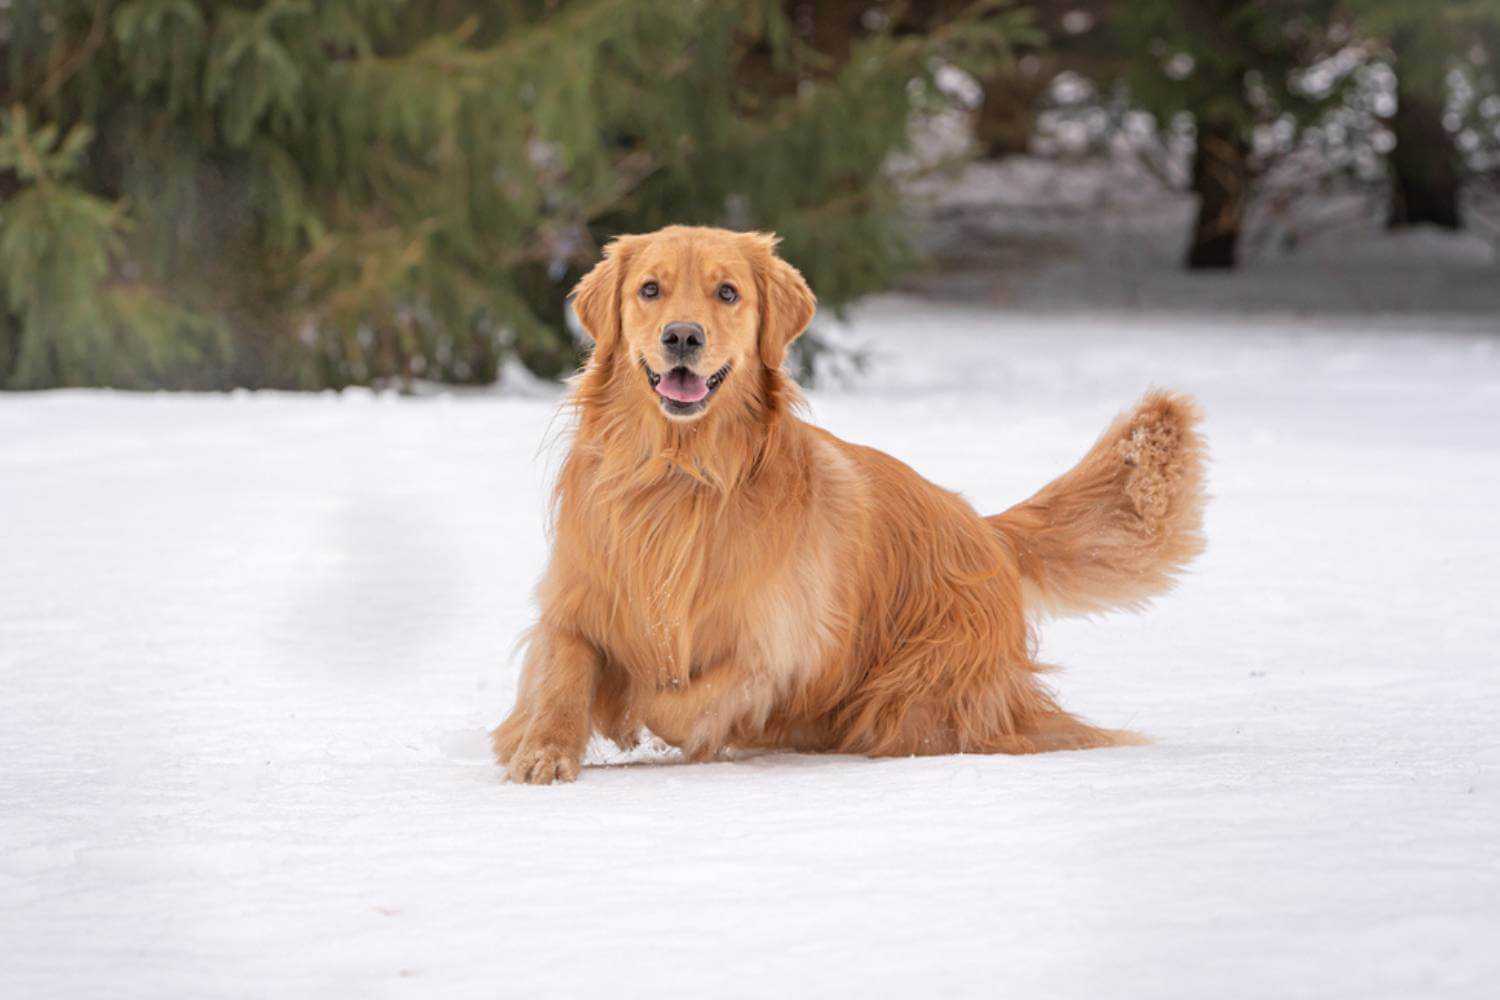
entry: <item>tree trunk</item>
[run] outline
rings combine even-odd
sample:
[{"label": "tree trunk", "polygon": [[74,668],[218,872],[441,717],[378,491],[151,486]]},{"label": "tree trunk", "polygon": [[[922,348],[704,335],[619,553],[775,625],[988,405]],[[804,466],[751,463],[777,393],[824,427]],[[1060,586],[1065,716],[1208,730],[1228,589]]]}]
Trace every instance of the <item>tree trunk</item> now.
[{"label": "tree trunk", "polygon": [[1389,156],[1393,184],[1388,216],[1388,227],[1397,228],[1428,224],[1451,230],[1462,228],[1459,206],[1460,173],[1459,156],[1453,137],[1442,123],[1442,100],[1398,85],[1398,109],[1391,122],[1396,144]]},{"label": "tree trunk", "polygon": [[1038,81],[1039,73],[1028,76],[1018,68],[1010,67],[982,80],[983,98],[974,120],[974,134],[982,158],[998,159],[1011,155],[1022,155],[1029,152],[1035,123],[1035,108],[1040,95],[1045,89],[1046,81]]},{"label": "tree trunk", "polygon": [[1186,263],[1190,270],[1231,269],[1237,266],[1239,242],[1245,214],[1249,180],[1249,147],[1237,126],[1228,123],[1199,121],[1193,169],[1193,189],[1199,198],[1199,206]]}]

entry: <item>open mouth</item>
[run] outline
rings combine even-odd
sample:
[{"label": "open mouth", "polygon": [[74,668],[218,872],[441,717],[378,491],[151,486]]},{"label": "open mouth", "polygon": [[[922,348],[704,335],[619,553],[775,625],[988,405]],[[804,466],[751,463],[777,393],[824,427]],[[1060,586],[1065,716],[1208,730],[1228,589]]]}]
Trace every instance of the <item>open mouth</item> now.
[{"label": "open mouth", "polygon": [[640,363],[647,375],[651,386],[656,393],[663,408],[671,416],[688,416],[701,412],[728,375],[732,366],[728,364],[706,377],[698,374],[685,366],[677,366],[664,373],[656,373],[642,358]]}]

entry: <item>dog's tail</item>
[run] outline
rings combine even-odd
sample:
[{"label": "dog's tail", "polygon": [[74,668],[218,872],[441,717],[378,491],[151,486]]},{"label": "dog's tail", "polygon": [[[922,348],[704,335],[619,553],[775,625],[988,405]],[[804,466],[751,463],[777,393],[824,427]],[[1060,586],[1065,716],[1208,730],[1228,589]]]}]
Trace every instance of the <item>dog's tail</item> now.
[{"label": "dog's tail", "polygon": [[1173,586],[1176,575],[1206,546],[1203,532],[1205,447],[1196,429],[1202,414],[1189,397],[1160,390],[1149,392],[1134,409],[1118,417],[1077,465],[1024,502],[987,519],[1007,540],[1018,557],[1027,611],[1034,614],[1085,614],[1114,609],[1138,609]]}]

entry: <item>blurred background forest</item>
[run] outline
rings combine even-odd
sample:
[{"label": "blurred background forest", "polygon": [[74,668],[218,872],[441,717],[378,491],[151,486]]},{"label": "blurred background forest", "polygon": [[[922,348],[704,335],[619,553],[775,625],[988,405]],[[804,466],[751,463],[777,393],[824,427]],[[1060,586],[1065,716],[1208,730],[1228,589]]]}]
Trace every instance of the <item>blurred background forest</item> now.
[{"label": "blurred background forest", "polygon": [[[1014,0],[986,3],[756,0],[406,0],[0,0],[0,387],[93,386],[203,388],[492,383],[508,368],[554,378],[574,368],[584,350],[567,319],[565,295],[611,235],[681,222],[776,230],[830,312],[895,285],[1013,305],[1139,302],[1143,262],[1162,262],[1173,295],[1214,309],[1225,290],[1212,276],[1276,261],[1308,306],[1324,296],[1334,265],[1363,233],[1461,233],[1463,240],[1416,245],[1487,267],[1450,292],[1486,309],[1500,272],[1500,0]],[[1039,262],[1107,253],[1114,266],[1044,272]],[[811,336],[802,364],[839,344]],[[1368,305],[1396,307],[1388,287]]]}]

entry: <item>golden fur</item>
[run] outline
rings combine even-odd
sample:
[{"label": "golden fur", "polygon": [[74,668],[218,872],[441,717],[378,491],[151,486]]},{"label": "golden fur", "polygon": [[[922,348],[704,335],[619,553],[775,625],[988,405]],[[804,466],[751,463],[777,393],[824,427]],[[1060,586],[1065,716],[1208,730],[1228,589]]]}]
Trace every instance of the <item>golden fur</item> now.
[{"label": "golden fur", "polygon": [[[1180,395],[1155,391],[1114,422],[1075,468],[1008,512],[987,518],[887,454],[840,440],[798,418],[799,391],[781,369],[786,349],[812,318],[816,300],[798,272],[776,256],[773,236],[674,226],[654,234],[620,237],[576,288],[575,309],[596,346],[573,391],[577,430],[556,486],[553,555],[539,589],[540,617],[530,636],[516,706],[493,734],[494,750],[514,781],[573,780],[592,731],[632,746],[644,727],[699,760],[734,746],[889,755],[1030,752],[1139,742],[1132,734],[1096,728],[1063,711],[1039,680],[1032,623],[1038,615],[1135,608],[1170,587],[1175,574],[1202,549],[1203,455],[1194,403]],[[660,345],[666,322],[701,323],[707,338],[694,372],[730,371],[701,413],[688,420],[669,414],[651,379],[672,367]],[[740,296],[732,303],[719,298],[726,283]]]}]

